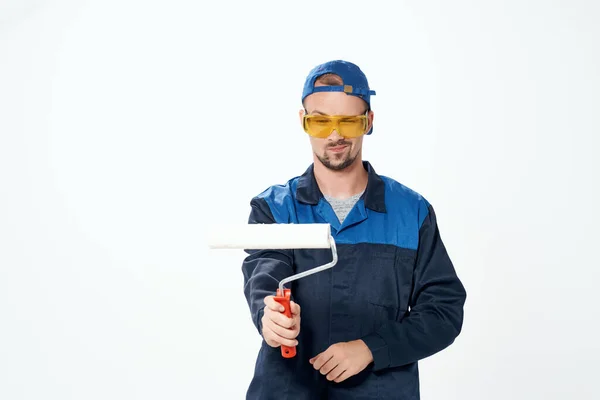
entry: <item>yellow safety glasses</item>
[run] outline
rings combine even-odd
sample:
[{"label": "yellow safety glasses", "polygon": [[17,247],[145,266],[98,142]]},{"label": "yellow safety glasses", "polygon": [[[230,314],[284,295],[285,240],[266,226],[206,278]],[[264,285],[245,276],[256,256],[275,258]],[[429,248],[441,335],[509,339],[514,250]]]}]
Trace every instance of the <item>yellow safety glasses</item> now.
[{"label": "yellow safety glasses", "polygon": [[335,129],[340,136],[347,138],[356,138],[366,133],[368,126],[368,119],[367,115],[345,116],[336,115],[334,116],[317,114],[303,116],[303,129],[310,136],[318,138],[327,138]]}]

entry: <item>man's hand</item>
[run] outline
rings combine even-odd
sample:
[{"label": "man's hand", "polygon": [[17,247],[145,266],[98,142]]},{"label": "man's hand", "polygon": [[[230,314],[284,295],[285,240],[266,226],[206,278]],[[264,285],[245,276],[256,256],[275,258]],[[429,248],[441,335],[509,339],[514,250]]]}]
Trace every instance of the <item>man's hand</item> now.
[{"label": "man's hand", "polygon": [[373,360],[372,354],[370,350],[362,340],[353,340],[355,341],[337,343],[329,347],[328,349],[309,360],[313,367],[317,370],[329,380],[339,383],[354,375],[358,374],[368,366]]},{"label": "man's hand", "polygon": [[287,317],[282,313],[285,308],[274,300],[274,296],[271,295],[264,298],[265,305],[264,312],[262,319],[262,327],[263,337],[268,345],[272,347],[279,347],[282,345],[290,347],[295,347],[298,343],[296,339],[300,331],[300,306],[294,302],[290,300],[290,309],[292,314],[292,318]]}]

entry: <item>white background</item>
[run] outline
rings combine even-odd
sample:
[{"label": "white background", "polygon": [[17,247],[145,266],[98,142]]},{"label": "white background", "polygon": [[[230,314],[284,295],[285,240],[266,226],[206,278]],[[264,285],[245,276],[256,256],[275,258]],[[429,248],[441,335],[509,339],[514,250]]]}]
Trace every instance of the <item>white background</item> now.
[{"label": "white background", "polygon": [[312,160],[308,139],[298,123],[301,89],[306,74],[315,64],[340,57],[361,65],[374,89],[375,130],[364,142],[364,155],[380,174],[390,176],[423,194],[436,207],[443,238],[468,293],[463,332],[452,347],[420,363],[422,399],[599,399],[599,365],[598,235],[600,96],[600,7],[597,1],[418,1],[406,2],[302,1],[98,1],[0,0],[0,399],[242,399],[252,375],[259,339],[242,295],[241,252],[207,250],[202,240],[207,223],[247,221],[250,199],[268,186],[301,174]]}]

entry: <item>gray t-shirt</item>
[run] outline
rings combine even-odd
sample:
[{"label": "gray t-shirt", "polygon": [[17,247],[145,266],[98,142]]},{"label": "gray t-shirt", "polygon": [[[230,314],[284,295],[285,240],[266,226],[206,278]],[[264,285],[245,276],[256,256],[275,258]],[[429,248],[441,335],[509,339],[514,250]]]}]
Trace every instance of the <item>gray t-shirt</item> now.
[{"label": "gray t-shirt", "polygon": [[348,198],[342,199],[334,198],[330,196],[324,195],[325,199],[330,203],[340,222],[342,223],[355,204],[359,199],[362,196],[363,192],[355,195]]}]

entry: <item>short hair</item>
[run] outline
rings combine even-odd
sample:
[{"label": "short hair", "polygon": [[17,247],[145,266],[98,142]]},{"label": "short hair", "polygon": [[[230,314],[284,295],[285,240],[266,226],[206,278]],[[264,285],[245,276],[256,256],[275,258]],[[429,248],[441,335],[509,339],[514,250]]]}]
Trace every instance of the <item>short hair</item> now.
[{"label": "short hair", "polygon": [[339,75],[332,73],[327,73],[325,74],[320,76],[316,79],[315,83],[319,83],[323,85],[330,86],[332,86],[343,85],[343,81],[341,77]]},{"label": "short hair", "polygon": [[[327,86],[335,86],[342,85],[344,84],[343,80],[339,75],[332,73],[327,73],[318,77],[315,81],[315,83],[318,83]],[[369,105],[368,105],[365,100],[365,106],[366,104],[367,108],[365,112],[371,111],[371,109]]]}]

